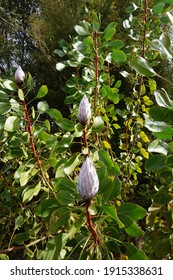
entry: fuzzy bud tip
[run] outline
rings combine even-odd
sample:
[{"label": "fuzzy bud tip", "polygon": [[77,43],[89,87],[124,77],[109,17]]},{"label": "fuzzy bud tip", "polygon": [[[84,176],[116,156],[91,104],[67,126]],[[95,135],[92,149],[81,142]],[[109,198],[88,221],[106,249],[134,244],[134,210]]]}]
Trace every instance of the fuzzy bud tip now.
[{"label": "fuzzy bud tip", "polygon": [[84,95],[79,105],[78,112],[78,121],[84,126],[89,122],[91,115],[91,110],[89,101],[86,95]]},{"label": "fuzzy bud tip", "polygon": [[23,82],[25,78],[25,74],[21,67],[22,66],[18,66],[18,67],[14,75],[14,78],[17,84],[19,84],[23,83]]}]

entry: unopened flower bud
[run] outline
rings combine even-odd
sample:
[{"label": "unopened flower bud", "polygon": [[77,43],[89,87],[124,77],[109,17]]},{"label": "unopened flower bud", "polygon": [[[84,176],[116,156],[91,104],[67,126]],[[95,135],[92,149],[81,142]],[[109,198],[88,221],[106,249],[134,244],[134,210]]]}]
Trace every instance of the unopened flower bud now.
[{"label": "unopened flower bud", "polygon": [[14,78],[17,84],[22,84],[25,78],[25,74],[21,67],[22,66],[18,66],[18,67],[15,73]]},{"label": "unopened flower bud", "polygon": [[77,185],[79,193],[84,200],[87,201],[91,200],[97,193],[99,188],[99,183],[98,176],[96,172],[96,170],[92,161],[89,157],[87,157],[82,166],[78,177],[78,185]]},{"label": "unopened flower bud", "polygon": [[80,123],[84,126],[89,122],[91,115],[91,111],[90,104],[86,95],[84,95],[79,105],[78,112],[78,119]]}]

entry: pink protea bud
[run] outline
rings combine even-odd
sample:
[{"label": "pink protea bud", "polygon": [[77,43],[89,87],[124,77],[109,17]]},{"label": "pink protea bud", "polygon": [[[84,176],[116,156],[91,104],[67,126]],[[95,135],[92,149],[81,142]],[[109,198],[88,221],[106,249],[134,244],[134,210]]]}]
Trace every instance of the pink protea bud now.
[{"label": "pink protea bud", "polygon": [[21,67],[22,66],[18,66],[18,67],[15,73],[14,78],[17,84],[22,84],[25,78],[25,74]]},{"label": "pink protea bud", "polygon": [[91,111],[90,104],[86,95],[84,95],[79,105],[78,112],[78,119],[80,123],[84,126],[89,122],[91,115]]},{"label": "pink protea bud", "polygon": [[97,194],[99,187],[99,182],[95,167],[91,159],[87,156],[87,157],[82,166],[78,177],[78,186],[77,184],[78,190],[81,196],[85,201],[89,201]]}]

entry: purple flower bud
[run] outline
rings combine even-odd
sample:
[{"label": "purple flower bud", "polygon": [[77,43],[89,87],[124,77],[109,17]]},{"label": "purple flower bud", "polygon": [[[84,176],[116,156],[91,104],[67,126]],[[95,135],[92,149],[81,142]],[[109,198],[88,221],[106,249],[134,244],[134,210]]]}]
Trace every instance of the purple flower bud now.
[{"label": "purple flower bud", "polygon": [[21,67],[22,66],[18,66],[18,67],[15,73],[14,78],[17,84],[19,84],[23,83],[23,82],[25,78],[25,74]]},{"label": "purple flower bud", "polygon": [[95,167],[94,166],[92,161],[87,155],[87,157],[82,166],[78,177],[78,183],[77,187],[80,194],[83,199],[87,201],[94,197],[97,193],[99,188],[99,182]]},{"label": "purple flower bud", "polygon": [[81,123],[84,127],[90,119],[91,115],[91,111],[90,104],[86,95],[84,95],[79,105],[78,112],[78,119],[80,123]]}]

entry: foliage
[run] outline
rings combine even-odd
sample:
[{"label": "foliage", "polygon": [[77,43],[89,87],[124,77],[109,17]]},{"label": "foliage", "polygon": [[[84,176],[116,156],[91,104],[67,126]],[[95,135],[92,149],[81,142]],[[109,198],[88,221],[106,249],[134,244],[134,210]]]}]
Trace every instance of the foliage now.
[{"label": "foliage", "polygon": [[[170,23],[170,14],[165,14],[171,10],[172,1],[163,1],[162,6],[153,1],[137,1],[126,8],[127,17],[122,24],[129,35],[128,46],[116,35],[117,22],[112,22],[103,28],[99,15],[94,14],[92,21],[83,20],[74,27],[77,34],[70,42],[59,40],[59,48],[54,51],[59,58],[56,67],[59,72],[72,67],[72,74],[65,84],[64,90],[66,94],[65,104],[69,106],[70,114],[68,118],[63,116],[63,112],[49,106],[44,99],[48,93],[47,85],[42,85],[33,97],[34,80],[28,72],[23,85],[10,79],[1,79],[0,90],[0,139],[1,143],[0,206],[2,210],[0,216],[0,257],[5,258],[7,254],[14,259],[22,249],[21,258],[34,259],[172,259],[171,237],[172,217],[172,107],[173,102],[165,90],[159,88],[156,79],[167,80],[158,73],[159,64],[172,58],[169,37],[163,33],[162,25]],[[81,199],[76,187],[80,170],[87,155],[91,158],[96,168],[99,181],[99,192],[90,202]],[[87,125],[79,124],[78,117],[79,104],[85,94],[91,105],[92,115]],[[114,75],[115,69],[120,73],[118,78]],[[58,128],[56,132],[52,131],[55,124]],[[35,106],[28,106],[34,102]],[[48,116],[45,121],[44,114]]]}]

